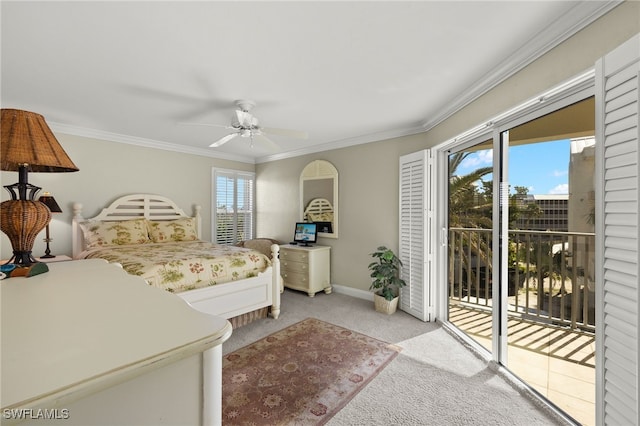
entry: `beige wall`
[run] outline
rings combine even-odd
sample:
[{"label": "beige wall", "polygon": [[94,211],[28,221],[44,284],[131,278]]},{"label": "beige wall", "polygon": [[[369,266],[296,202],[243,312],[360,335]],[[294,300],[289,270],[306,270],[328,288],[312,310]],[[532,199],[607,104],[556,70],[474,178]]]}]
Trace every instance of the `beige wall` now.
[{"label": "beige wall", "polygon": [[[53,254],[71,254],[71,224],[73,203],[78,202],[82,204],[84,217],[93,217],[108,203],[121,196],[133,193],[152,193],[162,195],[171,199],[188,214],[192,214],[194,204],[200,204],[203,221],[202,239],[209,240],[211,235],[211,167],[232,168],[247,171],[254,171],[254,165],[250,164],[174,152],[61,134],[56,134],[58,140],[80,171],[71,173],[29,173],[29,182],[53,194],[64,213],[54,214],[50,227],[52,240],[51,249]],[[2,259],[10,258],[12,251],[8,238],[2,232],[1,237],[0,255]],[[44,230],[35,243],[33,252],[36,257],[44,254]],[[16,172],[2,172],[2,185],[16,183],[18,178]],[[2,201],[9,198],[7,191],[2,191]]]},{"label": "beige wall", "polygon": [[368,254],[382,244],[398,250],[398,164],[400,156],[439,144],[528,99],[593,67],[597,59],[640,31],[640,2],[625,2],[606,15],[436,127],[423,134],[261,164],[256,165],[258,188],[258,233],[287,241],[291,240],[293,223],[299,219],[299,175],[306,164],[312,160],[323,159],[332,162],[340,174],[339,189],[339,239],[321,239],[318,243],[332,246],[332,283],[367,291],[370,281],[367,266],[371,260]]},{"label": "beige wall", "polygon": [[373,143],[257,165],[257,236],[271,237],[287,242],[292,240],[295,221],[301,220],[299,185],[300,173],[309,162],[320,159],[330,161],[339,171],[338,199],[339,211],[339,239],[319,238],[318,244],[331,246],[332,282],[367,290],[369,285],[367,266],[371,260],[369,254],[382,244],[396,250],[398,245],[398,175],[399,157],[406,144],[413,146],[412,151],[424,144],[423,135],[397,140]]}]

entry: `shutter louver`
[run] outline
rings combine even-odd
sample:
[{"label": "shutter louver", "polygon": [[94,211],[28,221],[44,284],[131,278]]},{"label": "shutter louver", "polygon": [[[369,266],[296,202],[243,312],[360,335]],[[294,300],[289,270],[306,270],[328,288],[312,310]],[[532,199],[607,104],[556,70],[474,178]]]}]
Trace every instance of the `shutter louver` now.
[{"label": "shutter louver", "polygon": [[252,239],[254,226],[253,220],[254,216],[254,208],[253,204],[254,196],[253,192],[254,184],[252,175],[238,175],[237,181],[238,187],[238,209],[239,232],[237,237],[238,241],[242,241]]},{"label": "shutter louver", "polygon": [[214,217],[215,235],[214,241],[219,244],[231,245],[241,241],[254,238],[255,225],[254,220],[255,181],[253,173],[246,173],[229,170],[215,169],[214,174],[215,213]]},{"label": "shutter louver", "polygon": [[428,254],[428,227],[425,191],[427,183],[427,150],[400,157],[399,208],[400,226],[399,257],[403,264],[400,277],[408,284],[400,290],[400,309],[424,321],[432,320],[429,309],[429,302],[430,286],[428,274],[429,270],[427,260]]},{"label": "shutter louver", "polygon": [[599,388],[601,398],[598,402],[598,422],[605,425],[640,424],[638,398],[640,385],[639,376],[639,345],[638,324],[640,301],[639,295],[640,265],[638,254],[640,250],[639,213],[639,160],[638,139],[640,128],[639,102],[640,64],[640,36],[637,36],[598,62],[598,81],[600,89],[596,101],[602,127],[598,129],[602,161],[603,193],[602,218],[600,222],[602,226],[601,259],[601,303],[597,306],[602,310],[598,317],[600,378],[602,382]]}]

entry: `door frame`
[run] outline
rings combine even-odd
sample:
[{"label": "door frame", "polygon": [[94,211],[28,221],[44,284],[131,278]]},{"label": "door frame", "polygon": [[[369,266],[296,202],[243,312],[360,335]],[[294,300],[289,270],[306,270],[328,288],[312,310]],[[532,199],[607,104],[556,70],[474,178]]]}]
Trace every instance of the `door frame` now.
[{"label": "door frame", "polygon": [[[491,353],[449,322],[448,313],[447,269],[448,223],[447,216],[448,166],[448,156],[451,152],[461,150],[491,138],[493,139],[494,168],[506,159],[500,155],[499,148],[501,143],[500,136],[503,132],[588,98],[595,95],[595,66],[581,74],[540,94],[517,106],[443,143],[431,148],[437,167],[437,172],[428,189],[435,192],[435,199],[440,201],[435,212],[435,228],[441,230],[438,235],[436,255],[433,264],[433,275],[436,279],[436,316],[449,329],[490,360],[499,364],[507,364],[507,316],[506,307],[501,304],[499,309],[493,309],[493,340]],[[495,263],[499,260],[499,256],[494,256],[493,282],[503,282],[499,279],[506,279],[506,270],[503,277],[499,277],[500,269]],[[500,294],[508,292],[506,286],[493,286],[493,297],[500,297],[500,300],[507,300]],[[494,226],[493,235],[494,251],[499,247],[500,229]],[[499,218],[499,197],[494,196],[494,224]],[[495,179],[497,175],[494,169],[494,195],[500,193],[500,187],[509,183],[502,183]]]}]

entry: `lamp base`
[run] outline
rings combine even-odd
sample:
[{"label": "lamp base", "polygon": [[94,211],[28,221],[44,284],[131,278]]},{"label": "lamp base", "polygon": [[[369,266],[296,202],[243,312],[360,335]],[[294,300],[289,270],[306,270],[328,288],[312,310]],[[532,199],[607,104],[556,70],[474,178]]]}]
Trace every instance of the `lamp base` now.
[{"label": "lamp base", "polygon": [[32,250],[37,234],[46,227],[51,218],[51,213],[47,206],[38,201],[28,200],[6,200],[0,204],[0,230],[8,236],[11,243],[14,255],[10,262],[20,266],[29,266],[37,261],[32,257]]},{"label": "lamp base", "polygon": [[32,255],[32,251],[13,251],[13,257],[6,263],[12,263],[19,267],[27,267],[38,262]]}]

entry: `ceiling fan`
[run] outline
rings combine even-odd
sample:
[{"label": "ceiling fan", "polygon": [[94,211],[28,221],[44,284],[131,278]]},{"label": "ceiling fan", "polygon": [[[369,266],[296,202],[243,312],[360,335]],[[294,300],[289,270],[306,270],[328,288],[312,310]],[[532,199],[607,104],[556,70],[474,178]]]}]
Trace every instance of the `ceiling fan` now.
[{"label": "ceiling fan", "polygon": [[260,126],[257,118],[249,112],[257,104],[249,100],[236,100],[235,103],[237,107],[230,126],[202,123],[183,123],[191,125],[199,125],[221,127],[234,130],[233,132],[219,139],[211,144],[210,147],[219,147],[236,137],[250,138],[251,142],[251,146],[253,146],[254,137],[259,136],[265,141],[277,149],[278,145],[269,139],[266,135],[279,135],[301,139],[306,139],[308,136],[306,132],[287,129],[269,128]]}]

